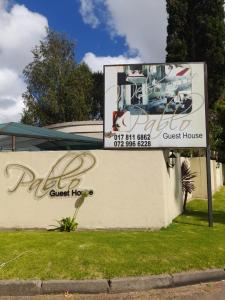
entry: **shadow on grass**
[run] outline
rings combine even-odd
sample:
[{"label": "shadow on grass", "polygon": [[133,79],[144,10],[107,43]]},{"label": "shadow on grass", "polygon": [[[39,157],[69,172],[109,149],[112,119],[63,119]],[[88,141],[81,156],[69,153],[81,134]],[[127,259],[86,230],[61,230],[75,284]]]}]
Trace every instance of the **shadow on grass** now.
[{"label": "shadow on grass", "polygon": [[[207,211],[191,210],[187,210],[184,214],[175,220],[173,221],[176,223],[193,225],[198,226],[203,226],[208,225],[208,213]],[[224,225],[225,225],[225,211],[214,210],[213,213],[213,221],[214,223],[218,223]],[[206,222],[207,224],[204,223]]]}]

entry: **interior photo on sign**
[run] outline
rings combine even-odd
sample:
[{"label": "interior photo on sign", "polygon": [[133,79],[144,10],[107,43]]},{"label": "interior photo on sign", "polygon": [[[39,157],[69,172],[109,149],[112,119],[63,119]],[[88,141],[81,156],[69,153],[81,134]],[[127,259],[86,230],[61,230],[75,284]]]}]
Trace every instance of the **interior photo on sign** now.
[{"label": "interior photo on sign", "polygon": [[162,65],[128,65],[123,67],[124,71],[117,74],[118,93],[117,106],[118,111],[128,112],[132,115],[157,114],[186,114],[192,112],[192,71],[190,65],[174,64]]}]

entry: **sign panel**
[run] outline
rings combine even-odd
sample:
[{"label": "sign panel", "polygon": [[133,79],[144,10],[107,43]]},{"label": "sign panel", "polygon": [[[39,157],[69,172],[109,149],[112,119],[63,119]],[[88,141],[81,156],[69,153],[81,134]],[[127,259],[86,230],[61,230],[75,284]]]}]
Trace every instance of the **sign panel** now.
[{"label": "sign panel", "polygon": [[169,64],[156,64],[120,65],[104,66],[105,86],[105,109],[104,132],[104,144],[105,148],[147,148],[206,147],[205,87],[205,67],[204,63],[173,63]]}]

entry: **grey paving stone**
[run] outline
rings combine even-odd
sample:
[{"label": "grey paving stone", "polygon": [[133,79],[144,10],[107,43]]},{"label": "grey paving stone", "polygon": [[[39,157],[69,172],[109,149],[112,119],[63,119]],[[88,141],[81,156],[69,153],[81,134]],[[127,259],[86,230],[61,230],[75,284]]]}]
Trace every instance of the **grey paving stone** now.
[{"label": "grey paving stone", "polygon": [[220,280],[225,279],[225,273],[224,269],[209,269],[211,270],[207,270],[192,272],[187,272],[177,273],[172,275],[173,279],[173,282],[174,286],[179,286],[186,285],[190,284],[203,282]]},{"label": "grey paving stone", "polygon": [[41,281],[37,280],[38,281],[18,280],[20,281],[14,280],[1,280],[0,283],[0,296],[15,296],[28,295],[28,296],[41,294]]},{"label": "grey paving stone", "polygon": [[159,288],[172,286],[172,279],[171,275],[160,275],[156,276],[152,276],[136,277],[112,279],[110,282],[110,292],[113,293],[125,292],[138,291],[142,291],[149,290],[153,288]]},{"label": "grey paving stone", "polygon": [[107,280],[102,279],[104,280],[55,280],[43,281],[42,286],[42,293],[45,294],[53,294],[65,292],[76,293],[90,293],[88,294],[95,293],[107,293],[109,288]]}]

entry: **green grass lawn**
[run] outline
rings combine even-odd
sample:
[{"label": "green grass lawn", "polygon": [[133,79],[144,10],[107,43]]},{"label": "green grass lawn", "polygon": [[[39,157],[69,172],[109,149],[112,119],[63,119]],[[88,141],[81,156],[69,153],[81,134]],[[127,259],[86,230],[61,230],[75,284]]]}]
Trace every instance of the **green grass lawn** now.
[{"label": "green grass lawn", "polygon": [[123,276],[132,276],[184,271],[194,269],[216,268],[225,266],[225,187],[214,195],[214,228],[208,228],[207,213],[207,202],[203,200],[194,200],[188,203],[187,214],[179,217],[166,229],[154,232],[148,231],[92,231],[67,233],[40,231],[20,231],[0,232],[0,263],[9,262],[0,267],[0,279],[63,279],[108,278]]}]

